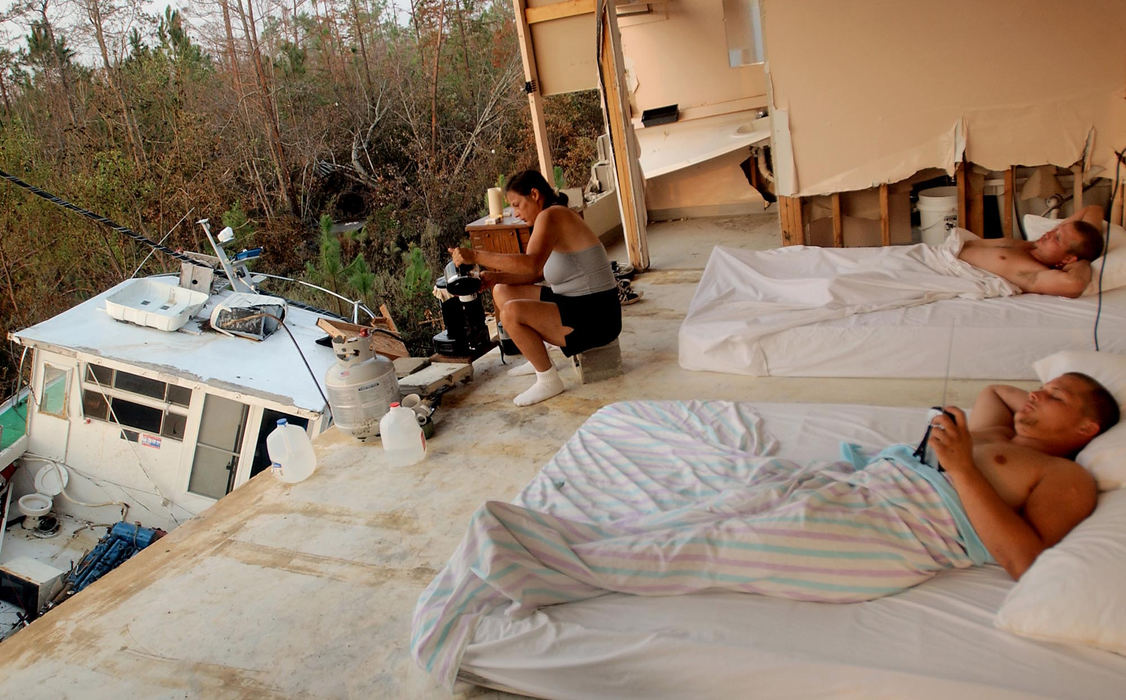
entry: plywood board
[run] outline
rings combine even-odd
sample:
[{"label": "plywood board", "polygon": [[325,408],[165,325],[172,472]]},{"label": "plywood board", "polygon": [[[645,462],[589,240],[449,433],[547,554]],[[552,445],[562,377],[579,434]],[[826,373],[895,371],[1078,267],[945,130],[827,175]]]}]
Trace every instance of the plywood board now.
[{"label": "plywood board", "polygon": [[473,371],[473,364],[453,363],[433,363],[425,368],[399,380],[400,391],[404,394],[415,393],[427,397],[443,387],[452,387],[472,381]]},{"label": "plywood board", "polygon": [[402,357],[394,360],[393,361],[397,378],[401,379],[414,373],[430,365],[432,361],[428,358],[422,357]]},{"label": "plywood board", "polygon": [[317,326],[333,337],[338,336],[352,337],[366,332],[371,334],[371,347],[373,351],[392,360],[408,356],[409,352],[401,339],[388,333],[395,333],[394,326],[388,315],[384,317],[372,319],[372,326],[364,326],[322,317],[318,319]]}]

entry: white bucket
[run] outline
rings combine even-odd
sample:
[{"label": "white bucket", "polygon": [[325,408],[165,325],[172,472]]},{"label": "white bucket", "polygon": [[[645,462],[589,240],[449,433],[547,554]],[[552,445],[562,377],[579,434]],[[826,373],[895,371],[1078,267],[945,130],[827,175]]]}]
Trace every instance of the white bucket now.
[{"label": "white bucket", "polygon": [[952,186],[925,189],[919,192],[917,207],[920,213],[920,220],[921,242],[932,245],[939,245],[945,240],[947,233],[957,225],[957,186]]}]

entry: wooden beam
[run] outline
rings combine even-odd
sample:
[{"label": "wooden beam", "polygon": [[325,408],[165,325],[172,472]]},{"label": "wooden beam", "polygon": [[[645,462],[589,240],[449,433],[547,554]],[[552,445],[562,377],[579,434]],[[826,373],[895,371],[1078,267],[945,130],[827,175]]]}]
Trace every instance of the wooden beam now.
[{"label": "wooden beam", "polygon": [[957,202],[958,226],[962,228],[968,228],[968,223],[966,203],[966,172],[965,161],[957,163],[955,175],[957,190]]},{"label": "wooden beam", "polygon": [[804,244],[804,233],[802,217],[802,202],[800,197],[779,196],[778,200],[782,239],[782,244],[786,246]]},{"label": "wooden beam", "polygon": [[843,224],[844,224],[842,212],[841,197],[840,193],[835,193],[831,195],[832,216],[833,222],[833,247],[844,247]]},{"label": "wooden beam", "polygon": [[319,318],[315,325],[332,337],[340,337],[349,338],[364,334],[370,335],[369,345],[373,351],[392,360],[408,356],[409,353],[404,343],[399,339],[377,331],[373,331],[373,328],[385,328],[389,325],[394,325],[389,316],[385,316],[382,323],[377,323],[378,319],[373,319],[373,326],[363,326],[325,318]]},{"label": "wooden beam", "polygon": [[1111,206],[1110,223],[1121,225],[1124,219],[1124,205],[1126,205],[1126,193],[1124,193],[1123,188],[1119,187]]},{"label": "wooden beam", "polygon": [[881,242],[882,246],[889,246],[891,243],[890,233],[891,223],[890,216],[889,187],[887,183],[880,184],[879,193],[880,210]]},{"label": "wooden beam", "polygon": [[1073,165],[1071,169],[1074,177],[1073,188],[1073,212],[1077,212],[1083,208],[1083,186],[1084,170],[1082,160],[1079,164]]},{"label": "wooden beam", "polygon": [[639,162],[639,149],[630,118],[630,110],[625,87],[624,64],[619,31],[613,1],[607,1],[602,7],[602,33],[599,51],[599,68],[607,121],[610,132],[612,160],[617,177],[617,190],[625,243],[630,263],[638,271],[648,270],[650,263],[646,234],[647,214],[644,198],[644,182]]},{"label": "wooden beam", "polygon": [[392,318],[388,308],[386,305],[381,303],[379,309],[382,318],[372,319],[372,325],[375,327],[379,327],[383,326],[395,333],[399,333],[398,329]]},{"label": "wooden beam", "polygon": [[984,174],[974,172],[972,166],[968,170],[969,174],[966,180],[967,188],[966,192],[968,220],[968,229],[979,236],[984,237],[984,184],[985,178]]},{"label": "wooden beam", "polygon": [[1004,195],[1002,198],[1002,206],[1004,210],[1002,215],[1003,237],[1011,238],[1015,238],[1013,222],[1014,210],[1015,166],[1011,166],[1005,171],[1004,178]]},{"label": "wooden beam", "polygon": [[528,25],[585,14],[591,14],[595,12],[595,0],[568,0],[532,8],[527,8],[524,13]]},{"label": "wooden beam", "polygon": [[544,99],[539,86],[536,57],[526,16],[526,0],[513,0],[518,43],[520,47],[526,83],[532,87],[528,94],[534,138],[537,150],[540,171],[550,184],[553,180],[553,162],[544,114]]}]

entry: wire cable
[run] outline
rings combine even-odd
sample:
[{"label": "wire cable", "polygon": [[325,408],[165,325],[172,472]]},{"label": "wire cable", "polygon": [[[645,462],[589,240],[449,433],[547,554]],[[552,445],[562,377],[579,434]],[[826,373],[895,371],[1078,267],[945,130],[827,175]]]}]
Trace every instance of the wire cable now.
[{"label": "wire cable", "polygon": [[1101,264],[1099,273],[1096,313],[1093,329],[1093,337],[1095,350],[1100,351],[1098,331],[1101,314],[1103,295],[1103,276],[1110,250],[1110,243],[1111,227],[1110,223],[1112,210],[1120,184],[1120,167],[1126,154],[1126,147],[1121,151],[1115,151],[1116,160],[1114,184],[1107,204],[1104,210],[1104,219],[1107,225]]},{"label": "wire cable", "polygon": [[[159,243],[163,244],[167,239],[194,210],[192,206],[181,218],[162,238]],[[153,254],[155,250],[149,252],[133,272],[130,278],[135,278],[142,268]]]},{"label": "wire cable", "polygon": [[[267,317],[277,321],[280,327],[286,332],[303,362],[318,391],[322,398],[326,407],[330,406],[328,399],[321,387],[320,382],[310,365],[297,340],[288,327],[283,318],[262,310],[258,310],[257,313],[238,318],[238,321],[243,322],[263,317]],[[378,331],[399,339],[398,335],[386,330],[385,329],[368,329]],[[218,327],[214,327],[217,331],[229,334],[230,332]]]},{"label": "wire cable", "polygon": [[107,218],[73,204],[24,181],[19,178],[0,169],[0,177],[28,191],[37,196],[61,207],[70,210],[96,222],[104,224],[118,232],[157,251],[162,252],[176,259],[186,262],[197,264],[195,260],[186,255],[154,241],[138,233]]}]

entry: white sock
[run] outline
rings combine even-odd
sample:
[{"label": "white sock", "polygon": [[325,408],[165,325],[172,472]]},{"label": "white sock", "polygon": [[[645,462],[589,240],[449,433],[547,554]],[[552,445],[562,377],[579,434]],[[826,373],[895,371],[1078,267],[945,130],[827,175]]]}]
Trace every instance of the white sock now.
[{"label": "white sock", "polygon": [[536,371],[536,382],[528,389],[514,398],[514,403],[518,406],[528,406],[542,401],[561,393],[564,389],[564,385],[554,366],[543,372]]},{"label": "white sock", "polygon": [[534,367],[530,362],[526,361],[509,369],[507,373],[510,376],[529,376],[537,373]]}]

